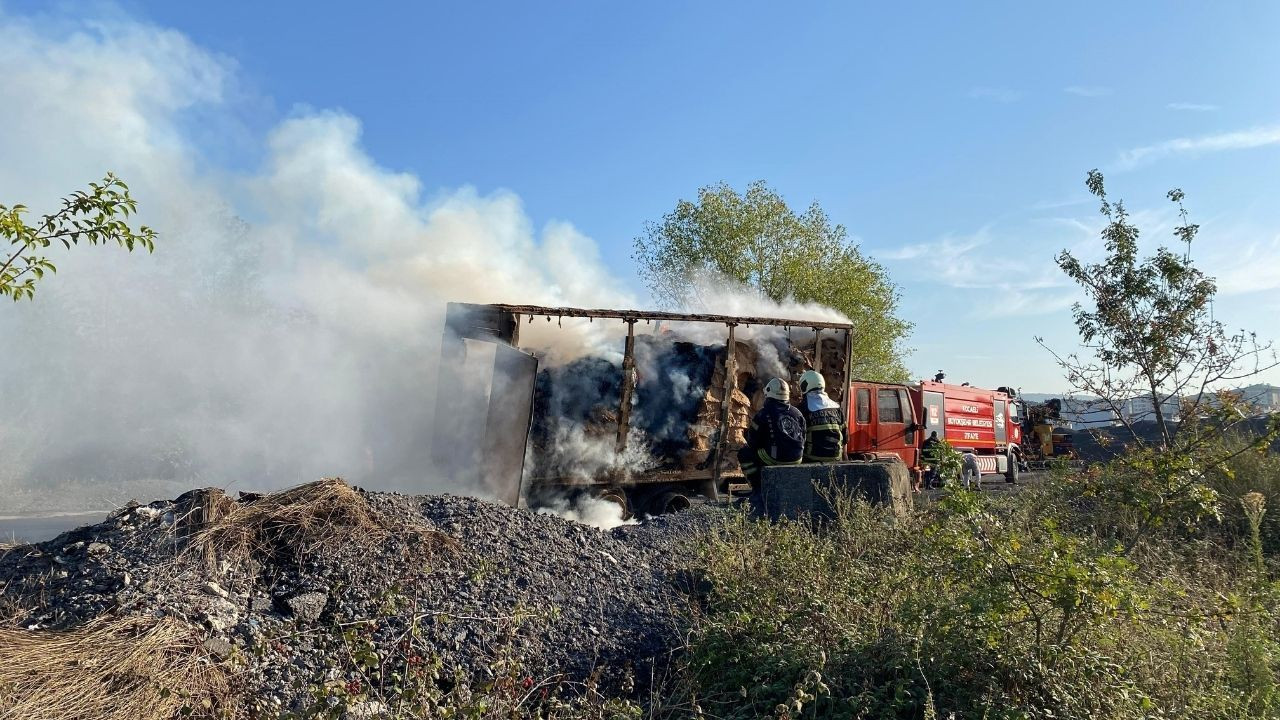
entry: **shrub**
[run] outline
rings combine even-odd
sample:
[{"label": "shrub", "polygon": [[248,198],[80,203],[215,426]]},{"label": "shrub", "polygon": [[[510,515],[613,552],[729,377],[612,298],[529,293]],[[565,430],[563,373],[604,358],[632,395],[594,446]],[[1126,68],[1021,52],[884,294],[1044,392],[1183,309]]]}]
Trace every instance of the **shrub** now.
[{"label": "shrub", "polygon": [[834,523],[767,523],[738,515],[700,548],[709,589],[693,615],[688,667],[691,693],[710,717],[830,718],[901,717],[1013,718],[1274,717],[1280,631],[1267,609],[1275,606],[1276,590],[1264,567],[1209,541],[1190,539],[1180,548],[1141,543],[1128,547],[1090,529],[1082,513],[1093,511],[1057,489],[1040,489],[1000,498],[960,490],[904,519],[857,502],[844,503]]},{"label": "shrub", "polygon": [[[1264,498],[1265,506],[1273,510],[1262,514],[1259,530],[1262,551],[1270,556],[1280,552],[1280,456],[1266,451],[1265,447],[1260,450],[1251,450],[1237,454],[1207,473],[1207,481],[1227,502],[1223,502],[1223,521],[1221,527],[1232,540],[1241,541],[1248,530],[1249,524],[1241,505],[1233,500],[1252,492],[1258,493]],[[1240,446],[1242,442],[1233,438],[1227,438],[1222,441],[1230,446]]]}]

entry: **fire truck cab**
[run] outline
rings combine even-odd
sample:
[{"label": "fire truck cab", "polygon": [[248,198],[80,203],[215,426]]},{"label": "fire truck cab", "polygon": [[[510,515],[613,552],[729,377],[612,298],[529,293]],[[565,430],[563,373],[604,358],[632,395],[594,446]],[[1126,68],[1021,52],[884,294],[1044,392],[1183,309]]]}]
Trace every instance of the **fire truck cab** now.
[{"label": "fire truck cab", "polygon": [[1003,474],[1008,482],[1017,482],[1022,428],[1016,401],[1004,392],[930,381],[906,385],[853,381],[850,386],[848,453],[851,457],[858,454],[897,455],[915,472],[921,469],[921,451],[924,441],[934,432],[958,451],[973,456],[981,474]]}]

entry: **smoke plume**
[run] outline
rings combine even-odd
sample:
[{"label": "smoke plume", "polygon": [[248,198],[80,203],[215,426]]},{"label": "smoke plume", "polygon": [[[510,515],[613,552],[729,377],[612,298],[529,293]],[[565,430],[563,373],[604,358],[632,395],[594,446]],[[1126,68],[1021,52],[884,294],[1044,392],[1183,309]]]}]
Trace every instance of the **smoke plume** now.
[{"label": "smoke plume", "polygon": [[632,525],[640,523],[635,519],[624,520],[621,506],[615,503],[581,494],[572,500],[564,497],[552,498],[544,505],[538,508],[537,512],[559,516],[565,519],[605,530],[624,525]]},{"label": "smoke plume", "polygon": [[[0,13],[0,105],[0,198],[48,212],[59,197],[112,169],[127,180],[140,203],[141,219],[161,233],[154,256],[128,255],[118,249],[85,247],[53,256],[60,270],[39,287],[36,300],[0,310],[1,488],[4,510],[100,507],[136,496],[171,495],[200,482],[261,490],[335,474],[378,487],[442,491],[426,462],[444,305],[449,300],[626,306],[637,304],[602,267],[593,242],[564,222],[535,229],[515,193],[464,188],[427,195],[416,177],[380,166],[361,149],[359,121],[341,112],[298,111],[256,140],[239,123],[235,66],[172,31],[120,20],[80,24],[27,21]],[[209,145],[239,143],[261,160],[246,172],[217,164]],[[591,345],[571,331],[557,333],[564,347]]]},{"label": "smoke plume", "polygon": [[[241,87],[234,61],[200,47],[178,32],[116,17],[86,21],[50,16],[30,20],[0,12],[0,202],[28,204],[36,214],[53,210],[59,198],[112,170],[128,181],[140,205],[140,219],[161,234],[152,257],[90,246],[51,254],[60,271],[39,285],[35,301],[0,308],[0,512],[99,508],[135,497],[173,496],[199,483],[240,489],[272,489],[330,474],[373,487],[419,491],[465,491],[431,470],[427,451],[434,419],[436,367],[446,301],[507,302],[604,307],[645,307],[603,268],[594,242],[563,221],[535,228],[514,192],[425,189],[417,176],[378,164],[361,148],[359,120],[344,112],[298,109],[263,133],[243,118],[263,103]],[[620,364],[622,323],[541,320],[522,327],[522,345],[539,350],[548,368],[592,356]],[[811,306],[782,306],[709,280],[694,311],[832,319],[832,311]],[[692,325],[657,329],[691,341],[723,345],[724,327]],[[606,445],[591,450],[581,433],[567,427],[556,440],[590,458],[604,457]],[[739,337],[760,337],[777,347],[780,330],[742,328]],[[670,387],[697,390],[692,379],[668,371]]]}]

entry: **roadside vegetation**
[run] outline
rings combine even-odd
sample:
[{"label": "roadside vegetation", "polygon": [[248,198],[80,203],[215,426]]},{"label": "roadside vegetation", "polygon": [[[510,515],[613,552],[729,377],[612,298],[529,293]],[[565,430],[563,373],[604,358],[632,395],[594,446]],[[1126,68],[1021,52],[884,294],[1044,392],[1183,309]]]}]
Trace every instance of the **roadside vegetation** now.
[{"label": "roadside vegetation", "polygon": [[859,326],[853,340],[853,377],[893,382],[906,381],[909,376],[904,364],[906,338],[913,326],[898,316],[899,290],[882,265],[862,253],[843,225],[835,224],[816,202],[797,214],[779,193],[762,181],[755,181],[741,193],[724,183],[701,187],[695,201],[680,200],[673,211],[646,225],[644,233],[635,239],[633,258],[656,303],[667,308],[706,312],[720,311],[714,302],[718,289],[736,293],[746,286],[771,301],[811,303],[835,309]]},{"label": "roadside vegetation", "polygon": [[[689,657],[690,696],[707,717],[844,718],[1011,718],[1280,717],[1280,626],[1272,612],[1280,598],[1274,554],[1275,538],[1262,494],[1222,495],[1223,520],[1194,524],[1195,513],[1165,512],[1159,531],[1106,498],[1081,499],[1078,485],[1062,472],[1053,481],[1016,494],[987,495],[958,488],[904,520],[857,502],[841,502],[837,520],[826,525],[761,523],[739,515],[701,549],[708,591],[693,620]],[[1280,486],[1278,467],[1243,454],[1232,469],[1254,472],[1250,484],[1272,495]],[[1102,480],[1126,483],[1113,469],[1102,469]]]}]

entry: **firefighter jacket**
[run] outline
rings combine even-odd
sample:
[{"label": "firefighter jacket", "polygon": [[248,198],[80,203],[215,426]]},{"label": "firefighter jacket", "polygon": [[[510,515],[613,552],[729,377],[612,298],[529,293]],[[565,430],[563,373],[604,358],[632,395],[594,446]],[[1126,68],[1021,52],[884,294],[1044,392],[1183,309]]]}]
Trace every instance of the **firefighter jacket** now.
[{"label": "firefighter jacket", "polygon": [[812,390],[805,395],[800,409],[806,422],[806,434],[804,448],[804,462],[833,462],[843,460],[847,437],[847,423],[842,409],[823,392],[819,390]]},{"label": "firefighter jacket", "polygon": [[805,437],[805,420],[800,411],[787,403],[770,398],[752,420],[746,435],[747,447],[754,451],[760,465],[798,464],[803,456]]},{"label": "firefighter jacket", "polygon": [[936,437],[935,433],[924,441],[921,448],[921,456],[923,461],[930,462],[937,462],[939,458],[939,452],[941,445],[941,440]]}]

